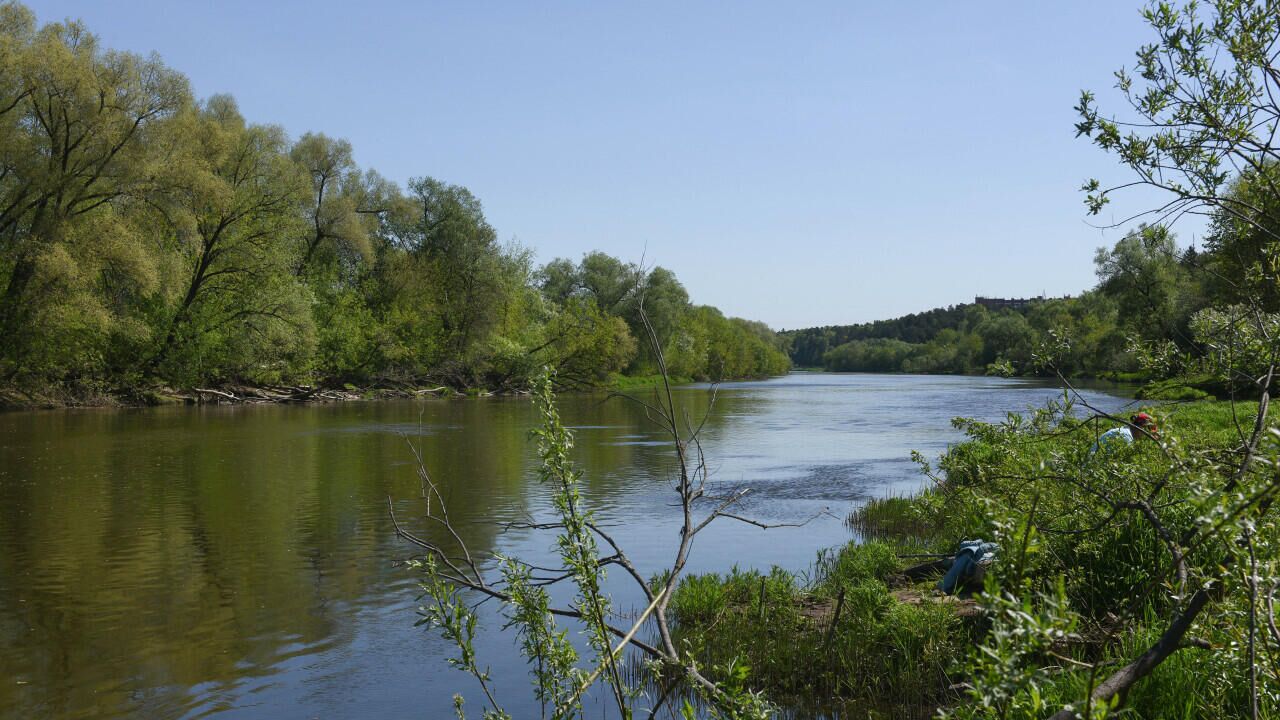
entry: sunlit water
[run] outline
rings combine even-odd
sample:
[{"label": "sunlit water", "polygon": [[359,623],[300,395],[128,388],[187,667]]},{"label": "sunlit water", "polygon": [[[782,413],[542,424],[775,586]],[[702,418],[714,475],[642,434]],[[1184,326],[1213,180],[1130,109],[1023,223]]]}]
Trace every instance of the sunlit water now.
[{"label": "sunlit water", "polygon": [[[548,516],[548,490],[537,484],[530,430],[537,419],[525,398],[490,398],[321,405],[66,411],[0,414],[0,717],[114,718],[119,717],[446,717],[458,691],[477,715],[481,701],[473,682],[444,662],[450,651],[436,635],[414,628],[414,576],[397,563],[414,551],[396,538],[386,511],[389,496],[404,524],[428,535],[406,436],[418,443],[472,549],[552,564],[551,538],[526,531],[500,531],[500,523]],[[800,528],[763,529],[723,520],[696,541],[690,571],[723,571],[735,565],[807,570],[818,549],[850,540],[843,518],[868,497],[914,492],[922,482],[909,458],[913,449],[934,457],[959,436],[950,426],[952,416],[998,419],[1062,394],[1039,383],[992,378],[795,374],[780,379],[722,385],[702,435],[714,483],[753,489],[738,512],[773,524],[813,520]],[[577,432],[576,459],[585,471],[583,492],[591,508],[647,574],[671,562],[678,525],[671,489],[673,453],[639,406],[596,396],[566,396],[560,410]],[[478,641],[481,661],[492,668],[500,698],[518,718],[539,715],[527,692],[527,672],[509,636],[486,630]],[[706,388],[680,388],[677,401],[697,420],[709,407]],[[609,578],[622,607],[633,608],[638,597],[619,572]],[[1113,411],[1128,401],[1092,390],[1089,401]]]}]

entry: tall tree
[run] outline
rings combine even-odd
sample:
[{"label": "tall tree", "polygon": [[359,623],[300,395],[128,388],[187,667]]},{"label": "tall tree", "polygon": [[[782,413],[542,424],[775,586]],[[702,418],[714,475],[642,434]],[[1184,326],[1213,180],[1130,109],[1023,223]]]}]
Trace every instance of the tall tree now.
[{"label": "tall tree", "polygon": [[1117,300],[1123,324],[1137,332],[1144,339],[1153,340],[1184,337],[1185,324],[1195,310],[1190,273],[1183,264],[1173,236],[1165,226],[1143,226],[1127,234],[1110,249],[1099,248],[1095,256],[1095,263],[1101,291]]},{"label": "tall tree", "polygon": [[[214,96],[186,119],[185,131],[171,139],[190,148],[185,162],[172,167],[163,203],[174,231],[183,266],[181,290],[150,364],[158,368],[186,343],[193,343],[227,362],[246,366],[276,347],[288,347],[307,338],[310,329],[299,287],[290,270],[296,260],[290,237],[297,237],[306,182],[288,156],[286,139],[280,127],[247,124],[230,96]],[[247,355],[242,352],[247,340],[256,340]]]},{"label": "tall tree", "polygon": [[334,140],[322,134],[309,133],[302,136],[292,147],[290,154],[311,179],[311,193],[306,208],[307,228],[296,273],[303,276],[315,261],[318,252],[328,251],[335,262],[352,265],[373,255],[370,237],[377,229],[377,214],[384,209],[379,202],[377,175],[363,175],[353,161],[351,144],[344,140]]},{"label": "tall tree", "polygon": [[427,177],[412,180],[409,187],[419,215],[411,231],[412,254],[426,265],[436,300],[435,309],[440,322],[442,346],[452,358],[465,358],[485,335],[500,319],[507,299],[502,281],[503,253],[494,230],[485,219],[480,201],[466,188]]},{"label": "tall tree", "polygon": [[190,102],[186,80],[156,59],[101,49],[98,39],[77,22],[48,24],[36,31],[31,13],[15,2],[0,3],[0,160],[0,335],[5,338],[3,353],[12,375],[36,338],[37,326],[33,319],[45,305],[61,298],[68,278],[66,258],[82,255],[94,237],[72,231],[69,224],[132,194],[146,192],[152,176],[147,137]]}]

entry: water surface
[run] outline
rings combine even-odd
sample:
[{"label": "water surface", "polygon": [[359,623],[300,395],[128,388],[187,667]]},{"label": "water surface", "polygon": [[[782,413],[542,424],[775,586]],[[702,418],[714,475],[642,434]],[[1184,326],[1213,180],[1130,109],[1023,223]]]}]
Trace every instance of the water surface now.
[{"label": "water surface", "polygon": [[[551,538],[524,531],[500,532],[499,523],[547,517],[548,492],[537,484],[530,431],[537,418],[525,398],[488,398],[318,405],[90,410],[0,414],[0,717],[185,718],[448,717],[453,693],[462,691],[477,714],[480,702],[469,679],[444,663],[448,650],[436,636],[413,628],[415,588],[412,575],[396,563],[413,552],[395,537],[386,509],[389,496],[405,524],[427,535],[407,436],[420,445],[432,474],[446,489],[453,515],[473,549],[550,562]],[[812,519],[805,527],[767,530],[725,521],[698,538],[690,568],[694,572],[749,566],[806,569],[817,549],[849,541],[842,517],[869,497],[914,491],[922,483],[909,458],[913,449],[935,456],[958,437],[949,422],[954,415],[997,419],[1062,394],[1037,382],[983,378],[798,373],[773,380],[722,385],[703,434],[714,483],[753,488],[741,512],[776,524]],[[679,517],[673,512],[672,453],[638,406],[595,396],[566,396],[561,413],[575,429],[586,500],[645,573],[659,570],[673,554]],[[490,631],[480,638],[481,660],[491,666],[502,698],[517,717],[538,715],[526,698],[526,671],[509,638]],[[706,388],[680,388],[677,399],[695,419],[709,407]],[[1115,411],[1128,401],[1094,390],[1090,401]],[[621,605],[638,597],[614,577]]]}]

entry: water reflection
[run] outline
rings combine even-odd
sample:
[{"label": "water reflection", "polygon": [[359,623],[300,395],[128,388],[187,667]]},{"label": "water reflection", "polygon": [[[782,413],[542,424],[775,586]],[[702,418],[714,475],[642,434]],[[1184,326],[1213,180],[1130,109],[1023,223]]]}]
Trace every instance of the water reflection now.
[{"label": "water reflection", "polygon": [[[315,406],[46,412],[0,415],[0,716],[45,717],[285,717],[446,714],[453,690],[471,685],[442,662],[443,649],[434,637],[412,629],[413,580],[393,562],[411,552],[394,538],[386,513],[387,497],[416,532],[439,532],[420,524],[419,489],[404,436],[419,444],[471,548],[545,559],[552,550],[546,537],[496,531],[496,523],[547,514],[547,493],[536,485],[529,431],[537,418],[524,399],[484,399]],[[724,525],[700,538],[691,570],[722,570],[735,563],[805,568],[817,549],[849,538],[838,518],[867,496],[913,490],[919,483],[907,456],[912,448],[935,454],[956,438],[948,423],[955,414],[994,418],[1048,398],[1056,391],[1027,383],[979,378],[797,375],[767,382],[723,386],[704,433],[715,482],[754,488],[745,510],[772,521],[795,521],[829,508],[832,514],[799,529],[764,532],[750,526]],[[562,414],[576,429],[587,500],[643,567],[655,570],[670,558],[676,525],[670,506],[671,456],[641,406],[580,395],[563,399]],[[481,649],[510,697],[522,688],[526,676],[508,638],[486,634]],[[707,412],[709,393],[693,387],[678,394],[691,419]],[[1113,408],[1123,402],[1096,393],[1092,398]]]}]

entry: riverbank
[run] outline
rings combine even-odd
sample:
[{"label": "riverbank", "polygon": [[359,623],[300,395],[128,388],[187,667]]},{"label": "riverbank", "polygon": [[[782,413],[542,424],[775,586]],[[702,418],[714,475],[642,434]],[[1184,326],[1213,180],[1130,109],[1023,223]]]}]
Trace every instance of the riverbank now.
[{"label": "riverbank", "polygon": [[[196,387],[180,387],[162,384],[130,386],[114,386],[98,383],[69,383],[38,388],[0,387],[0,411],[36,410],[97,407],[147,407],[171,405],[193,405],[321,403],[399,399],[484,397],[526,395],[527,391],[507,389],[498,390],[479,387],[457,388],[441,384],[420,385],[409,383],[381,384],[369,386],[344,385],[268,385],[233,383]],[[665,381],[662,375],[631,376],[616,374],[596,386],[577,388],[580,392],[627,392],[657,387]],[[673,386],[696,382],[696,378],[674,377],[668,379]],[[731,381],[766,379],[762,377],[727,378]]]},{"label": "riverbank", "polygon": [[[87,384],[46,386],[38,389],[0,388],[0,410],[36,410],[93,407],[146,407],[172,405],[256,404],[265,403],[318,403],[436,396],[466,395],[443,386],[429,387],[383,387],[362,388],[347,386],[341,388],[300,385],[259,385],[225,384],[208,387],[176,387],[164,385],[129,387],[115,387]],[[471,394],[493,394],[480,391]]]},{"label": "riverbank", "polygon": [[[1180,596],[1160,589],[1159,579],[1170,558],[1165,543],[1139,512],[1118,512],[1107,505],[1130,502],[1124,494],[1139,486],[1174,537],[1196,526],[1196,507],[1203,504],[1195,486],[1164,470],[1167,462],[1200,463],[1231,456],[1252,424],[1257,404],[1202,401],[1151,408],[1160,425],[1161,442],[1138,442],[1094,452],[1097,435],[1115,423],[1077,419],[1054,410],[993,424],[957,420],[969,438],[945,452],[937,468],[923,467],[934,484],[916,495],[871,500],[851,514],[847,523],[861,537],[845,546],[822,552],[809,572],[733,573],[687,577],[672,601],[683,641],[721,681],[737,681],[787,706],[815,712],[845,712],[850,706],[871,717],[924,718],[947,706],[963,717],[983,702],[1042,709],[1039,716],[1088,696],[1094,684],[1133,659],[1162,634]],[[1237,714],[1248,694],[1243,672],[1233,667],[1249,625],[1238,599],[1223,598],[1213,620],[1198,625],[1191,648],[1158,666],[1128,694],[1127,706],[1142,717],[1225,717]],[[958,601],[933,589],[939,574],[910,569],[924,557],[952,555],[961,540],[978,538],[999,542],[1002,552],[975,600]],[[1212,572],[1219,555],[1194,560],[1185,552],[1191,575]],[[1060,468],[1075,468],[1065,483],[1055,477]],[[1007,640],[1016,635],[1026,641],[1018,648]]]}]

